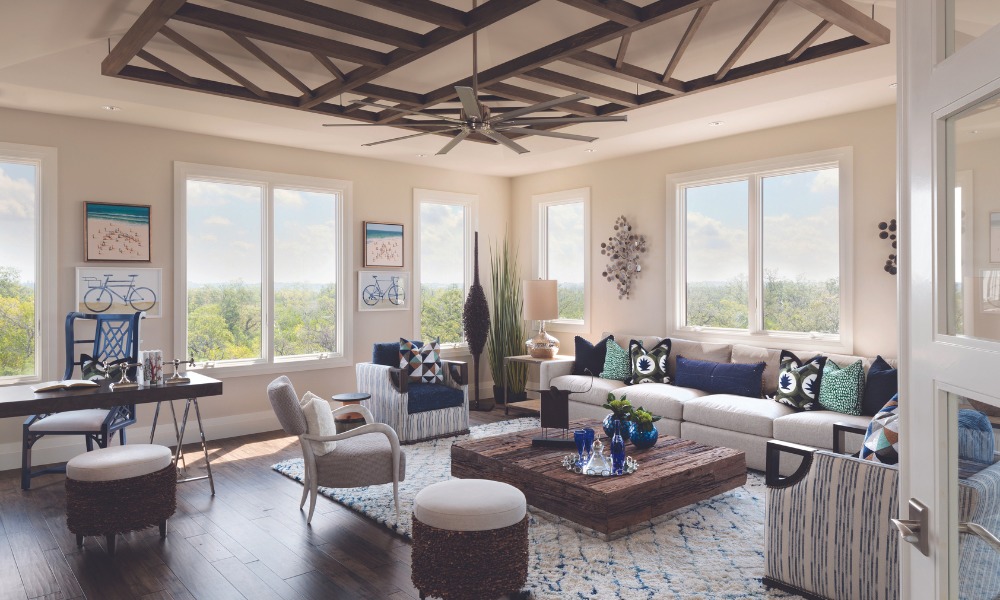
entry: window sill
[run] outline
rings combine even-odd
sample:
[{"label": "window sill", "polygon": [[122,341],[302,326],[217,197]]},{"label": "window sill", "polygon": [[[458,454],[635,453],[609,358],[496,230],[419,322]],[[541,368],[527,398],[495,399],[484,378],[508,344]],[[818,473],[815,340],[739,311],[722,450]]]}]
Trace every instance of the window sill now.
[{"label": "window sill", "polygon": [[219,364],[209,367],[203,365],[190,369],[204,375],[220,379],[258,375],[282,374],[282,373],[332,369],[337,368],[353,367],[353,361],[349,356],[323,359],[305,359],[281,361],[270,363],[239,363]]},{"label": "window sill", "polygon": [[701,328],[682,328],[677,331],[669,333],[669,337],[715,343],[742,344],[775,349],[800,350],[819,350],[841,354],[853,355],[853,344],[849,344],[841,336],[828,336],[814,337],[810,334],[799,334],[787,332],[769,332],[753,333],[737,330]]}]

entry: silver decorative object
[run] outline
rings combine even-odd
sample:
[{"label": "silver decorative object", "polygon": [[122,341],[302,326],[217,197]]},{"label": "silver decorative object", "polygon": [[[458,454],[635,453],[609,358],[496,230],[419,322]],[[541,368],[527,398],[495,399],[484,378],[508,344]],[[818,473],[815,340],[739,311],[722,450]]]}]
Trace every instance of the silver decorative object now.
[{"label": "silver decorative object", "polygon": [[606,243],[601,243],[601,254],[608,256],[609,260],[602,275],[610,282],[615,282],[619,293],[619,299],[629,298],[633,279],[637,277],[641,271],[640,256],[646,252],[646,239],[644,235],[639,235],[632,232],[632,227],[624,216],[619,216],[616,220],[614,227],[615,232]]},{"label": "silver decorative object", "polygon": [[[562,464],[567,470],[580,474],[591,476],[613,476],[611,459],[603,454],[603,445],[599,440],[595,440],[589,460],[583,465],[579,465],[579,456],[575,454],[568,454],[563,457]],[[638,463],[632,456],[626,457],[626,459],[622,475],[634,473],[638,468]]]}]

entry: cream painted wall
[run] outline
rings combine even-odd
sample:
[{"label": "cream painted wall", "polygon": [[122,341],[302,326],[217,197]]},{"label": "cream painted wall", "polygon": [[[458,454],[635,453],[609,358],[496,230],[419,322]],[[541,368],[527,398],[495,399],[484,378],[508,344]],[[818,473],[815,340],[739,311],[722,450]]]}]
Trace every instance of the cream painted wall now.
[{"label": "cream painted wall", "polygon": [[[603,331],[624,331],[665,336],[667,325],[664,297],[667,282],[664,265],[674,257],[667,254],[666,238],[672,238],[673,216],[665,232],[667,220],[666,175],[848,146],[854,150],[854,354],[897,356],[896,278],[882,271],[889,249],[885,242],[877,238],[877,223],[896,216],[895,106],[888,107],[760,131],[571,168],[519,177],[513,179],[511,230],[517,233],[521,250],[531,249],[531,195],[585,187],[591,187],[591,341]],[[600,243],[610,237],[616,216],[625,215],[648,240],[648,251],[642,261],[642,274],[634,286],[634,296],[628,300],[618,300],[614,286],[601,277],[607,258],[600,255]],[[557,333],[564,353],[572,354],[573,334]]]},{"label": "cream painted wall", "polygon": [[[173,336],[170,299],[173,293],[173,161],[178,161],[348,180],[353,182],[354,259],[351,278],[363,267],[361,223],[366,220],[401,222],[406,226],[405,271],[413,271],[413,187],[479,195],[479,226],[483,242],[502,237],[509,212],[510,179],[469,174],[425,167],[136,126],[30,112],[0,109],[0,141],[58,148],[59,190],[58,236],[44,243],[58,245],[58,311],[62,316],[74,306],[74,267],[83,266],[82,202],[89,200],[153,205],[152,262],[143,266],[163,268],[164,318],[143,321],[142,348],[162,348],[172,358]],[[227,378],[219,369],[209,374],[224,378],[224,396],[203,400],[202,411],[210,437],[221,437],[278,428],[264,390],[274,374]],[[371,343],[413,334],[413,311],[361,312],[353,311],[353,361],[370,360]],[[311,390],[324,397],[355,389],[354,367],[289,373],[298,393]],[[0,470],[20,466],[21,419],[0,419]],[[68,459],[83,443],[76,437],[41,441],[36,448],[36,463]],[[147,439],[152,407],[139,408],[140,422],[128,431],[134,439]],[[62,333],[59,346],[49,357],[54,376],[62,375]]]}]

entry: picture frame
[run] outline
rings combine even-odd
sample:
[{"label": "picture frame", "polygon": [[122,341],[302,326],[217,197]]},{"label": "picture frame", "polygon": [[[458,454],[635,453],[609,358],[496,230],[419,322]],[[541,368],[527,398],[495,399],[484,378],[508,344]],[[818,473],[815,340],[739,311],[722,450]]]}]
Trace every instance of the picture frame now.
[{"label": "picture frame", "polygon": [[358,294],[357,305],[359,311],[377,311],[408,310],[410,306],[410,297],[409,288],[410,276],[409,272],[360,270],[358,274]]},{"label": "picture frame", "polygon": [[111,261],[116,262],[151,262],[151,205],[117,204],[98,202],[84,202],[84,255],[87,262]]},{"label": "picture frame", "polygon": [[1000,263],[1000,212],[990,212],[990,263]]},{"label": "picture frame", "polygon": [[363,226],[364,230],[363,243],[364,267],[397,267],[402,268],[404,264],[404,224],[364,221]]},{"label": "picture frame", "polygon": [[158,318],[162,316],[162,269],[158,268],[109,267],[76,267],[76,310],[83,313],[98,314],[128,313],[145,310],[147,318]]}]

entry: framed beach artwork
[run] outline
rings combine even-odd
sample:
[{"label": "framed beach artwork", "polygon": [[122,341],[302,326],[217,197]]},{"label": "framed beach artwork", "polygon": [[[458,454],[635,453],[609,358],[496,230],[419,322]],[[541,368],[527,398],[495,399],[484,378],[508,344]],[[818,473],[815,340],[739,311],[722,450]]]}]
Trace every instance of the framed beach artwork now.
[{"label": "framed beach artwork", "polygon": [[150,250],[151,210],[150,205],[114,204],[95,202],[84,202],[85,261],[147,262],[151,260]]},{"label": "framed beach artwork", "polygon": [[162,316],[162,269],[151,268],[110,267],[76,267],[76,310],[83,313],[102,314],[131,313],[137,311],[145,311],[147,318],[156,318]]},{"label": "framed beach artwork", "polygon": [[402,224],[383,223],[364,221],[364,241],[365,267],[404,267],[404,230]]},{"label": "framed beach artwork", "polygon": [[358,311],[405,310],[409,308],[409,273],[396,271],[363,271],[358,271]]}]

